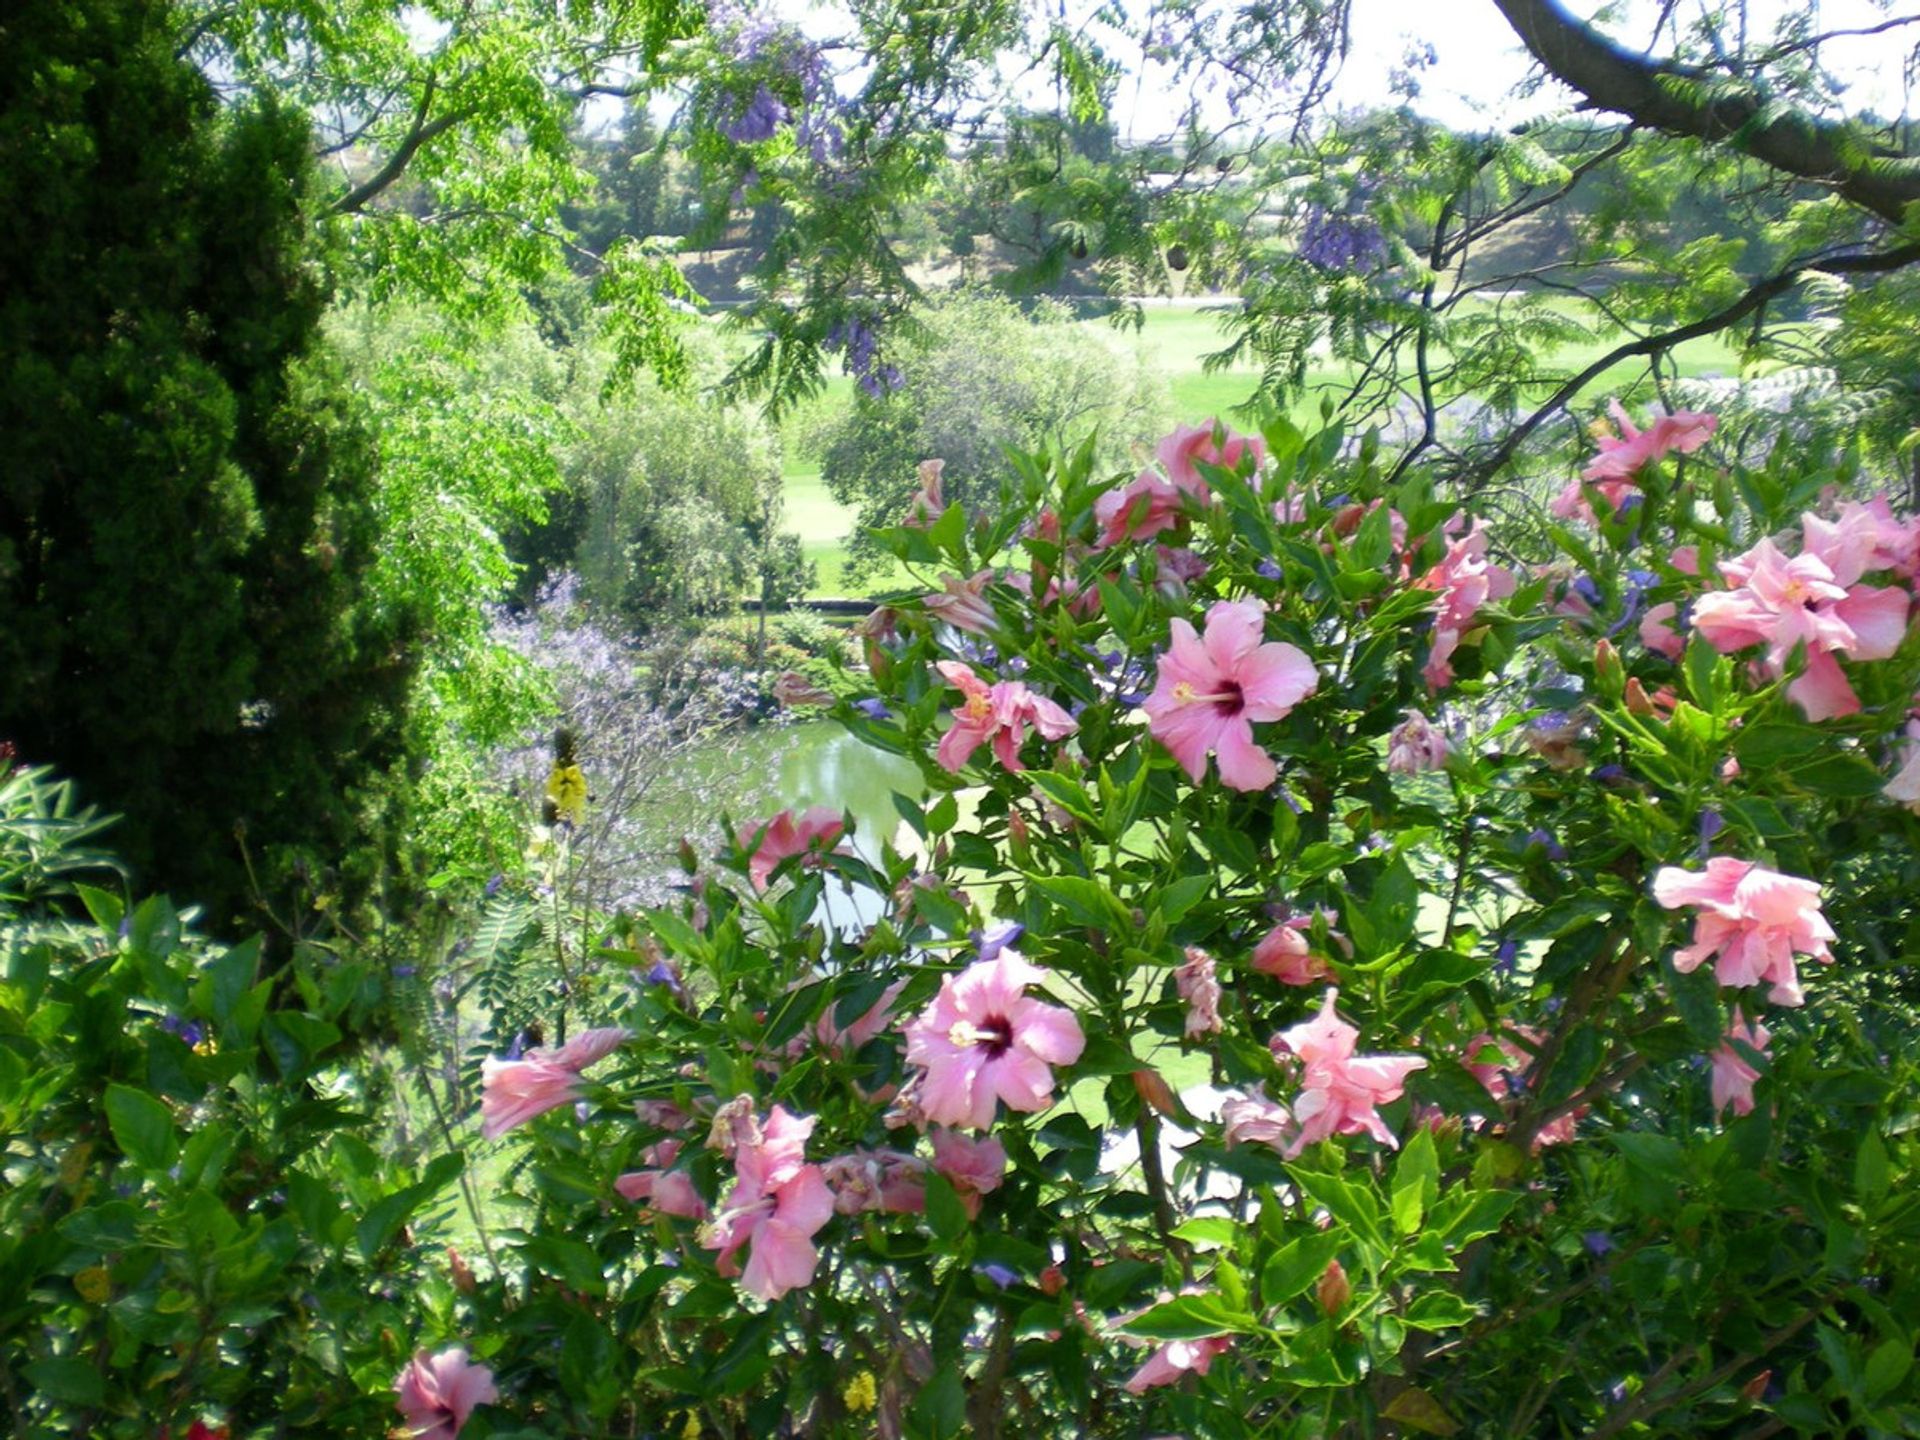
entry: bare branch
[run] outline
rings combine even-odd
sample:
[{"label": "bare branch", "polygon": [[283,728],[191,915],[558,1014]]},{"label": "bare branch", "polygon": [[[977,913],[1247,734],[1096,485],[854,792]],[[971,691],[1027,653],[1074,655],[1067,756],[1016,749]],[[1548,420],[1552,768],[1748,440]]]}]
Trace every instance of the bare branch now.
[{"label": "bare branch", "polygon": [[1589,383],[1621,361],[1659,356],[1687,341],[1720,333],[1794,287],[1809,273],[1862,274],[1891,272],[1920,261],[1920,242],[1882,251],[1802,260],[1754,284],[1734,302],[1687,325],[1622,344],[1599,358],[1560,385],[1550,399],[1513,430],[1482,460],[1472,466],[1468,476],[1484,480],[1508,463],[1526,439]]},{"label": "bare branch", "polygon": [[1828,187],[1891,224],[1901,225],[1909,207],[1920,202],[1920,163],[1905,155],[1873,154],[1857,129],[1780,109],[1763,90],[1690,65],[1652,60],[1629,52],[1573,16],[1556,0],[1493,0],[1528,50],[1550,74],[1586,97],[1593,107],[1626,115],[1637,123],[1678,135],[1732,145],[1784,173]]}]

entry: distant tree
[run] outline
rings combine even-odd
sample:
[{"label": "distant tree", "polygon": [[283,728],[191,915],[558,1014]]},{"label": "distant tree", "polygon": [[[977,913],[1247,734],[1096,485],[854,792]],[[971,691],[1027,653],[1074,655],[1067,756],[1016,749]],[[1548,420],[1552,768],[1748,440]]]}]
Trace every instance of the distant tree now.
[{"label": "distant tree", "polygon": [[856,574],[878,564],[880,553],[865,528],[897,524],[917,483],[916,468],[921,459],[942,458],[946,499],[976,505],[995,499],[1007,449],[1063,451],[1097,434],[1103,464],[1123,465],[1132,446],[1163,431],[1171,403],[1163,381],[1115,333],[1075,322],[1069,308],[1044,302],[1027,311],[1003,295],[976,290],[956,292],[916,313],[887,350],[898,364],[856,394],[854,406],[829,423],[818,439],[824,481],[837,500],[858,510],[860,526],[849,542]]},{"label": "distant tree", "polygon": [[380,595],[372,583],[382,523],[372,444],[317,337],[325,301],[308,210],[311,140],[306,116],[265,101],[223,114],[206,79],[176,57],[176,16],[150,0],[78,0],[11,11],[0,55],[0,429],[7,455],[0,487],[0,735],[79,778],[90,800],[127,816],[115,842],[150,883],[238,915],[255,881],[273,893],[295,865],[311,864],[313,887],[347,901],[383,868],[406,787],[404,713],[425,625],[405,596]]}]

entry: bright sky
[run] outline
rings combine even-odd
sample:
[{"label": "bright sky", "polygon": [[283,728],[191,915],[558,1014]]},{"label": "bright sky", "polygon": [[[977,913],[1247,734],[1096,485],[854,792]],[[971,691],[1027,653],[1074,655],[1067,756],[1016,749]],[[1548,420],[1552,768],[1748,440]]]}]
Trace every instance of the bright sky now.
[{"label": "bright sky", "polygon": [[[1529,59],[1491,0],[1353,0],[1352,51],[1335,93],[1338,103],[1360,106],[1394,103],[1386,79],[1414,43],[1432,45],[1436,63],[1422,72],[1416,110],[1459,128],[1476,129],[1508,124],[1568,105],[1570,94],[1554,86],[1527,100],[1514,100],[1511,93],[1529,71]],[[1920,35],[1920,25],[1878,36],[1834,41],[1827,51],[1828,65],[1848,88],[1849,105],[1895,115],[1913,108],[1904,65]],[[1812,11],[1822,30],[1867,27],[1889,19],[1889,10],[1868,0],[1799,0],[1749,0],[1748,22],[1752,36],[1769,37],[1782,14]],[[1628,0],[1612,7],[1624,17],[1607,32],[1622,39],[1649,39],[1660,7],[1647,0]],[[1692,0],[1679,6],[1682,26],[1705,9],[1731,10],[1726,1],[1708,6]],[[1600,6],[1576,1],[1568,7],[1583,17],[1595,13]]]}]

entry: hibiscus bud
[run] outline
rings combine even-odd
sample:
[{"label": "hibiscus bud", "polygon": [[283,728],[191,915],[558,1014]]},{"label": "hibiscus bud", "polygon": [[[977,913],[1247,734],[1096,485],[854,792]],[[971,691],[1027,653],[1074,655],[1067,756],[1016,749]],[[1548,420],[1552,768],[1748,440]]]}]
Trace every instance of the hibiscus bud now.
[{"label": "hibiscus bud", "polygon": [[1759,1372],[1742,1387],[1740,1393],[1743,1399],[1751,1403],[1758,1403],[1763,1397],[1771,1378],[1771,1369],[1765,1369]]},{"label": "hibiscus bud", "polygon": [[1136,1092],[1141,1100],[1158,1113],[1169,1118],[1175,1117],[1177,1108],[1174,1096],[1166,1081],[1155,1069],[1138,1069],[1132,1072],[1131,1077]]},{"label": "hibiscus bud", "polygon": [[1625,705],[1629,712],[1641,716],[1652,716],[1656,713],[1654,705],[1638,677],[1628,677],[1623,690]]},{"label": "hibiscus bud", "polygon": [[1595,650],[1595,676],[1599,693],[1610,699],[1618,699],[1624,691],[1624,672],[1618,652],[1610,640],[1603,638],[1597,642]]},{"label": "hibiscus bud", "polygon": [[1315,1292],[1317,1302],[1323,1313],[1330,1318],[1336,1317],[1346,1308],[1351,1296],[1351,1286],[1345,1271],[1338,1261],[1331,1261],[1316,1286]]},{"label": "hibiscus bud", "polygon": [[447,1246],[447,1257],[451,1281],[455,1289],[463,1294],[473,1294],[476,1288],[476,1279],[471,1269],[457,1250],[451,1246]]},{"label": "hibiscus bud", "polygon": [[1038,1286],[1047,1297],[1057,1297],[1065,1288],[1066,1278],[1062,1269],[1057,1265],[1048,1265],[1041,1272],[1038,1278]]},{"label": "hibiscus bud", "polygon": [[698,866],[698,855],[690,839],[683,836],[678,845],[677,856],[678,862],[683,872],[689,875],[696,873]]}]

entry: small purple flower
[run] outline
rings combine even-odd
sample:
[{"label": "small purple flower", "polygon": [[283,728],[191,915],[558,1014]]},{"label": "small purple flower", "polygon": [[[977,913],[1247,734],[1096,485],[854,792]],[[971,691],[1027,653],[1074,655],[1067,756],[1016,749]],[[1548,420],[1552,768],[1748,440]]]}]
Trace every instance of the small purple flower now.
[{"label": "small purple flower", "polygon": [[977,1272],[992,1282],[1001,1290],[1008,1288],[1018,1277],[1015,1271],[1006,1266],[991,1262],[974,1267]]},{"label": "small purple flower", "polygon": [[1712,840],[1724,827],[1724,817],[1718,809],[1706,808],[1700,813],[1697,823],[1699,842],[1697,848],[1697,856],[1703,861],[1708,858]]},{"label": "small purple flower", "polygon": [[983,931],[978,930],[971,932],[970,939],[981,962],[993,961],[1006,949],[1016,944],[1024,933],[1024,925],[1017,922],[1003,922]]},{"label": "small purple flower", "polygon": [[504,1058],[509,1061],[516,1061],[522,1058],[527,1047],[528,1036],[524,1029],[516,1033],[510,1045]]},{"label": "small purple flower", "polygon": [[1605,1231],[1589,1231],[1584,1233],[1582,1243],[1587,1252],[1594,1257],[1602,1257],[1616,1249],[1615,1243]]},{"label": "small purple flower", "polygon": [[1624,1403],[1628,1393],[1626,1384],[1624,1380],[1617,1380],[1608,1386],[1605,1393],[1610,1404],[1618,1405]]},{"label": "small purple flower", "polygon": [[1493,969],[1500,973],[1510,975],[1514,973],[1517,967],[1518,945],[1516,941],[1508,939],[1500,944],[1497,950]]},{"label": "small purple flower", "polygon": [[892,712],[879,697],[869,697],[855,702],[853,707],[871,719],[877,721],[892,718]]},{"label": "small purple flower", "polygon": [[722,122],[719,127],[722,133],[736,144],[752,144],[770,139],[791,114],[785,104],[776,97],[766,85],[762,83],[744,106],[729,120]]},{"label": "small purple flower", "polygon": [[1535,846],[1542,847],[1550,860],[1561,861],[1566,860],[1566,851],[1551,832],[1543,828],[1537,828],[1528,833],[1523,843],[1524,848],[1531,850]]},{"label": "small purple flower", "polygon": [[1609,764],[1595,768],[1591,776],[1596,782],[1605,785],[1615,785],[1625,782],[1628,777],[1625,768],[1618,764]]},{"label": "small purple flower", "polygon": [[197,1023],[175,1014],[170,1014],[161,1021],[161,1028],[176,1036],[190,1048],[198,1047],[205,1038],[204,1028]]},{"label": "small purple flower", "polygon": [[505,876],[501,873],[495,873],[487,881],[484,888],[484,897],[491,898],[498,893],[505,881]]},{"label": "small purple flower", "polygon": [[1283,577],[1282,567],[1276,562],[1270,559],[1263,559],[1256,565],[1256,572],[1261,576],[1271,581],[1280,581]]},{"label": "small purple flower", "polygon": [[395,966],[392,973],[396,979],[411,979],[418,973],[418,966],[407,964]]}]

